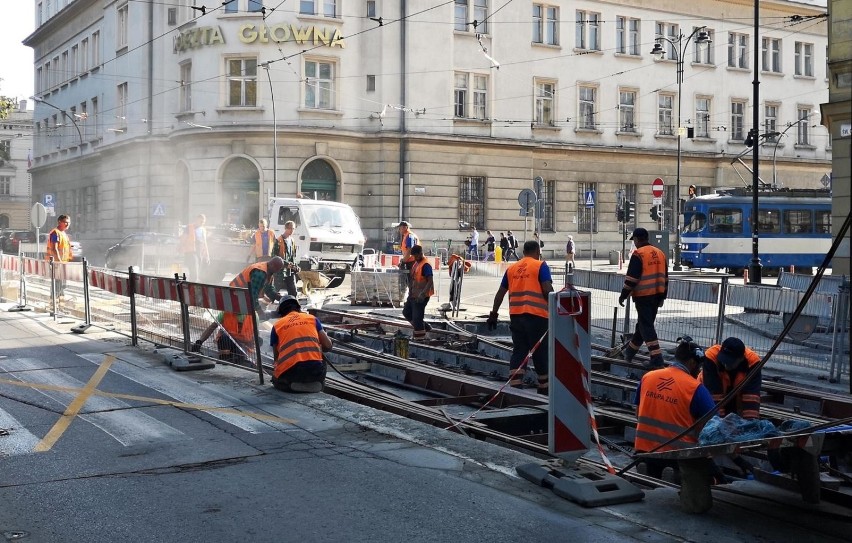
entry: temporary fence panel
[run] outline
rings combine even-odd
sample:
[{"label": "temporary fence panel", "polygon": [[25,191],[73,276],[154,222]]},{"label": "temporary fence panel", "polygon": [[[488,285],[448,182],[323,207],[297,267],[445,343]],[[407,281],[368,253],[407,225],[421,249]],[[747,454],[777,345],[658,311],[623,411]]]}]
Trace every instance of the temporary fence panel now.
[{"label": "temporary fence panel", "polygon": [[21,262],[19,257],[11,254],[0,253],[0,301],[20,303],[21,285],[21,277],[20,272]]},{"label": "temporary fence panel", "polygon": [[128,273],[91,266],[88,270],[90,319],[92,324],[101,327],[112,328],[121,333],[131,335],[132,308],[130,296],[132,292]]},{"label": "temporary fence panel", "polygon": [[137,336],[155,343],[162,344],[181,349],[185,348],[183,317],[178,292],[177,279],[137,274],[131,273],[134,310],[133,315],[136,320]]}]

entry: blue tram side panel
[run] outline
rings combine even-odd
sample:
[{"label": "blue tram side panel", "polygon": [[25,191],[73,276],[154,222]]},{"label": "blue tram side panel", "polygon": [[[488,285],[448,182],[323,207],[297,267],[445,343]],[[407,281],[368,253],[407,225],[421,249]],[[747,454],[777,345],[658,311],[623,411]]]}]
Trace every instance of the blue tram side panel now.
[{"label": "blue tram side panel", "polygon": [[[805,272],[821,264],[831,245],[831,199],[829,191],[795,190],[787,190],[760,192],[758,196],[758,249],[762,266],[769,271],[792,266]],[[686,267],[725,269],[732,273],[739,273],[750,264],[752,253],[752,193],[739,189],[727,192],[697,197],[687,201],[684,206],[684,226],[681,236],[681,261]]]}]

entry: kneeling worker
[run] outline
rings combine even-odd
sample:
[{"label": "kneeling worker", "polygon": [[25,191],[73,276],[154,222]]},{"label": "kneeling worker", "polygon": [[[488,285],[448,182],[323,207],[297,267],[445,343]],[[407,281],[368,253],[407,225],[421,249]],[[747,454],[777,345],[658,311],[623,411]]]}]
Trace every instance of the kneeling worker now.
[{"label": "kneeling worker", "polygon": [[242,365],[255,366],[255,361],[249,358],[254,352],[255,347],[254,340],[253,316],[222,311],[218,316],[216,322],[211,323],[192,347],[192,352],[200,352],[202,345],[216,330],[220,329],[216,339],[220,360]]},{"label": "kneeling worker", "polygon": [[[697,379],[704,355],[700,347],[692,341],[685,341],[678,344],[675,353],[676,362],[670,366],[647,372],[642,378],[636,390],[637,422],[634,446],[637,453],[670,451],[697,446],[701,427],[697,427],[675,440],[670,441],[716,407],[709,391]],[[699,513],[708,510],[712,505],[710,486],[712,479],[712,462],[706,458],[677,461],[682,485],[681,494],[681,504],[690,512]],[[674,464],[670,461],[649,458],[645,460],[649,475],[660,478],[664,467]]]},{"label": "kneeling worker", "polygon": [[[760,363],[761,357],[736,337],[729,337],[719,345],[715,345],[707,349],[701,373],[702,382],[710,392],[714,402],[719,403],[728,393],[745,380],[746,376],[754,366]],[[762,378],[760,369],[754,375],[739,393],[724,405],[719,405],[719,416],[723,417],[733,411],[743,418],[752,420],[760,418]]]},{"label": "kneeling worker", "polygon": [[323,329],[319,319],[312,315],[301,312],[301,308],[297,299],[286,294],[279,303],[278,312],[281,318],[274,325],[270,338],[275,357],[275,364],[272,381],[274,387],[285,392],[322,392],[326,373],[326,365],[321,354],[332,349],[332,341]]}]

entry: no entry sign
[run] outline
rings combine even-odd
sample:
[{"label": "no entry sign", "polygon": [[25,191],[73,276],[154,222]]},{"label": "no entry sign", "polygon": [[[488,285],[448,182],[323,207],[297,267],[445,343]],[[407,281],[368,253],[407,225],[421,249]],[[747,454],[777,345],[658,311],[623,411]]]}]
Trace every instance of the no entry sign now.
[{"label": "no entry sign", "polygon": [[656,178],[652,184],[652,193],[655,198],[663,197],[664,185],[663,180],[660,178]]}]

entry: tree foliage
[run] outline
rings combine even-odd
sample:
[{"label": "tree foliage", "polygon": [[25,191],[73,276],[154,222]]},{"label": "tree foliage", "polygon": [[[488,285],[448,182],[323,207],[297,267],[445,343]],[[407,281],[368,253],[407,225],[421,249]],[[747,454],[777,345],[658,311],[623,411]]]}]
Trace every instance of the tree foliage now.
[{"label": "tree foliage", "polygon": [[15,102],[10,98],[4,96],[0,96],[0,119],[4,119],[8,117],[9,113],[12,111],[15,106]]}]

